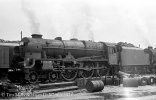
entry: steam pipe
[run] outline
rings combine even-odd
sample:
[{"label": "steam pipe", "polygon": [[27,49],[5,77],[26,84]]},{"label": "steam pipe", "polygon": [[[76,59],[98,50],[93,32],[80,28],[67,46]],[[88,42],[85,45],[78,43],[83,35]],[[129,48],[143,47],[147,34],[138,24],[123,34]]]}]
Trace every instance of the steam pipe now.
[{"label": "steam pipe", "polygon": [[26,63],[25,69],[26,68],[32,68],[35,64],[35,59],[33,59],[33,63],[30,65],[28,67]]}]

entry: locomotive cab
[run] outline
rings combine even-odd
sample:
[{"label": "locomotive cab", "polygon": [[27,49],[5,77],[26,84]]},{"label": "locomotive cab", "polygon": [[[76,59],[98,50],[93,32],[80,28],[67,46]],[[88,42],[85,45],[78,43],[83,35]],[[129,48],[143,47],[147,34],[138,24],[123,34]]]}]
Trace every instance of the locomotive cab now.
[{"label": "locomotive cab", "polygon": [[105,41],[105,46],[107,51],[108,61],[110,65],[118,65],[118,51],[116,45],[118,44],[114,43],[106,43]]}]

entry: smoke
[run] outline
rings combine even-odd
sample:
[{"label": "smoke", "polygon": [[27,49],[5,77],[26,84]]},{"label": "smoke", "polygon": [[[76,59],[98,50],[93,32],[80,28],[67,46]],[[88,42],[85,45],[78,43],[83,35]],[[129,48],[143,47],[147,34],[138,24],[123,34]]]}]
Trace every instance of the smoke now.
[{"label": "smoke", "polygon": [[[72,28],[71,35],[72,38],[78,38],[80,35],[80,33],[82,37],[83,36],[87,34],[88,39],[94,41],[94,32],[93,28],[94,20],[95,20],[92,14],[92,11],[90,5],[87,4],[83,2],[83,5],[81,2],[81,5],[77,5],[78,10],[76,9],[75,8],[73,12],[69,12],[71,11],[67,9],[67,10],[71,16],[73,16],[74,19],[71,23],[72,26],[70,27]],[[72,15],[73,14],[75,15]]]},{"label": "smoke", "polygon": [[74,38],[78,38],[79,31],[79,27],[78,23],[74,23],[72,26],[71,37]]},{"label": "smoke", "polygon": [[94,41],[94,33],[92,29],[93,29],[92,26],[93,22],[93,18],[91,14],[91,10],[89,6],[85,6],[84,10],[84,14],[86,17],[86,31],[88,31],[88,36],[90,40]]},{"label": "smoke", "polygon": [[89,39],[93,41],[94,41],[94,34],[92,30],[91,24],[89,24],[86,26],[86,30],[87,28],[89,33],[88,34]]},{"label": "smoke", "polygon": [[32,7],[28,6],[28,3],[24,0],[22,0],[21,3],[22,10],[28,19],[30,24],[31,33],[40,33],[40,24],[37,20],[37,18],[34,12],[31,8]]},{"label": "smoke", "polygon": [[137,11],[134,11],[131,9],[133,11],[129,12],[131,11],[127,11],[127,15],[130,20],[132,20],[132,21],[134,25],[135,30],[137,34],[136,34],[139,38],[143,44],[145,46],[149,46],[150,44],[150,43],[147,37],[148,37],[149,31],[147,26],[145,20],[143,20],[143,19],[139,14]]},{"label": "smoke", "polygon": [[136,18],[135,22],[137,23],[135,23],[136,27],[136,31],[139,37],[144,44],[145,46],[149,46],[150,44],[149,40],[148,40],[147,36],[149,32],[145,22],[141,17],[137,16],[134,18]]},{"label": "smoke", "polygon": [[142,42],[143,42],[144,46],[150,46],[151,44],[144,34],[144,28],[142,31],[142,28],[138,27],[140,28],[136,27],[136,31],[138,35]]}]

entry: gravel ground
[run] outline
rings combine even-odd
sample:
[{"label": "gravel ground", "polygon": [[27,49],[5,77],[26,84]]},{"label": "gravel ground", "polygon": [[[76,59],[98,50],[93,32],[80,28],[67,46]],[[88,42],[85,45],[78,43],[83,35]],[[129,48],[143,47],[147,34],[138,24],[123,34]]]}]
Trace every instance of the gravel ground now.
[{"label": "gravel ground", "polygon": [[[133,88],[134,87],[130,88],[119,86],[104,86],[106,87],[102,90],[104,91],[92,93],[88,93],[86,89],[81,89],[72,91],[57,93],[50,93],[37,95],[33,94],[35,95],[32,94],[29,96],[25,94],[23,96],[19,97],[17,97],[11,100],[156,100],[153,98],[156,98],[156,85],[152,85],[154,86],[141,86]],[[27,93],[29,93],[28,91]]]}]

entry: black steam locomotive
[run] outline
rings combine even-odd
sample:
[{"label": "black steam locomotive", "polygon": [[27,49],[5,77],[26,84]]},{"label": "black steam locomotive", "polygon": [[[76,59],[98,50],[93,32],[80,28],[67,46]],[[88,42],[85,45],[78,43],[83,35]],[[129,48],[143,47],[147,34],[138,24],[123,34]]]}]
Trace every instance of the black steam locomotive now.
[{"label": "black steam locomotive", "polygon": [[0,41],[0,78],[4,78],[5,77],[6,78],[8,70],[10,67],[12,60],[14,56],[14,49],[17,45],[18,46],[20,45],[17,43],[7,43],[2,41],[1,43]]},{"label": "black steam locomotive", "polygon": [[[9,66],[8,73],[8,78],[12,81],[21,81],[19,82],[28,81],[31,83],[35,83],[39,80],[43,81],[48,80],[51,82],[55,82],[59,79],[63,79],[67,81],[71,81],[78,77],[89,78],[95,76],[95,77],[102,76],[106,75],[113,76],[117,74],[119,70],[132,74],[155,74],[156,54],[156,50],[152,48],[143,49],[135,47],[127,47],[120,44],[112,43],[100,42],[86,41],[82,41],[75,39],[68,40],[64,40],[60,37],[58,37],[53,40],[47,39],[43,39],[41,34],[33,34],[31,38],[26,37],[21,40],[22,45],[14,47],[13,57],[11,58],[10,62],[7,67]],[[7,53],[11,54],[10,52]]]}]

